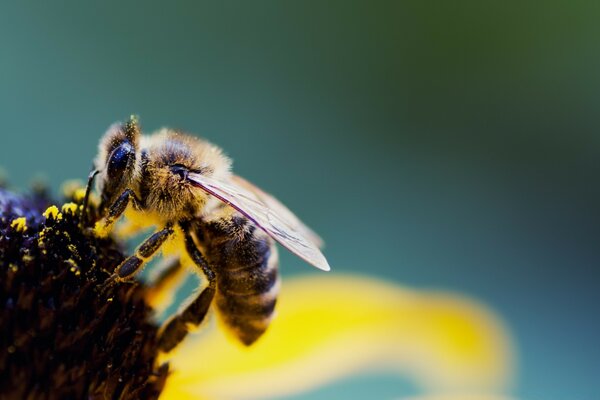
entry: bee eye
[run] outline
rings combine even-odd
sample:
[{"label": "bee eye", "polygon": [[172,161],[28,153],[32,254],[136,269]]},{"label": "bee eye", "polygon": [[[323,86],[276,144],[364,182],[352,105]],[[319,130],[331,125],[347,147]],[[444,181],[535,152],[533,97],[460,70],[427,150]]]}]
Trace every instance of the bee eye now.
[{"label": "bee eye", "polygon": [[186,179],[189,171],[187,167],[184,166],[179,164],[176,164],[170,167],[172,173],[179,175],[181,178],[182,179]]},{"label": "bee eye", "polygon": [[107,168],[107,174],[112,178],[118,177],[123,174],[127,167],[130,159],[135,156],[135,151],[132,145],[128,142],[124,142],[113,150],[108,161]]}]

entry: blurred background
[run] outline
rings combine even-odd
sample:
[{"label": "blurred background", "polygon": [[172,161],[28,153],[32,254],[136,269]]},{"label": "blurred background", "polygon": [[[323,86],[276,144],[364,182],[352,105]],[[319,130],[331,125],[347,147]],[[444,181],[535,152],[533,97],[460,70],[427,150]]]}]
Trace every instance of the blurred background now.
[{"label": "blurred background", "polygon": [[[599,291],[600,176],[600,66],[599,29],[600,7],[593,2],[420,2],[226,2],[211,4],[173,2],[166,4],[107,2],[86,7],[75,1],[34,6],[25,2],[0,7],[0,162],[14,185],[23,188],[41,174],[55,191],[67,179],[86,177],[100,136],[111,123],[137,113],[147,133],[165,125],[196,133],[222,146],[235,161],[236,171],[279,197],[327,240],[326,253],[335,272],[361,272],[417,288],[447,289],[475,297],[500,313],[514,335],[519,359],[514,394],[525,399],[600,399]],[[370,375],[343,381],[312,393],[314,398],[381,398],[410,393],[410,385],[394,376]],[[283,275],[312,273],[300,260],[282,253]]]}]

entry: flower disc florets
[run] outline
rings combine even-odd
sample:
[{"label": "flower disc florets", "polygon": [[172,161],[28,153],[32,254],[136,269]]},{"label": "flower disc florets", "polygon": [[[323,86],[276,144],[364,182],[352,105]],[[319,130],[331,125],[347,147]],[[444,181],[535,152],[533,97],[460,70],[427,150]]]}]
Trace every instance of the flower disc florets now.
[{"label": "flower disc florets", "polygon": [[110,238],[97,238],[90,227],[97,213],[93,205],[89,206],[86,221],[80,221],[82,195],[60,207],[52,206],[45,195],[18,195],[0,187],[0,398],[21,399],[120,399],[157,398],[166,380],[168,367],[157,365],[157,326],[151,322],[151,310],[144,300],[147,288],[138,283],[107,284],[113,270],[124,258],[121,247]]}]

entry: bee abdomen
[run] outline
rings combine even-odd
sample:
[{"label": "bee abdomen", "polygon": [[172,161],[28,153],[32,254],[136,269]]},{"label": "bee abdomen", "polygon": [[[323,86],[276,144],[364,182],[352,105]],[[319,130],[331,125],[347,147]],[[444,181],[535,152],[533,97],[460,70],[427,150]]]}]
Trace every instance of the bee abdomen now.
[{"label": "bee abdomen", "polygon": [[[244,344],[249,345],[258,339],[266,330],[273,316],[280,283],[278,271],[278,257],[275,245],[271,240],[265,237],[246,243],[253,246],[255,251],[260,249],[263,253],[250,258],[254,261],[247,264],[228,262],[219,272],[217,280],[217,287],[216,304],[223,321]],[[241,254],[231,255],[229,262],[239,258]]]}]

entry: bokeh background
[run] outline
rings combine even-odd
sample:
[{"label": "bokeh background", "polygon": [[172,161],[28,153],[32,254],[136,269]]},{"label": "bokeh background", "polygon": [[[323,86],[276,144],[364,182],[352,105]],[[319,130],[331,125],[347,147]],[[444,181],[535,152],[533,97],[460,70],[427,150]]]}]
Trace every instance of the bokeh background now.
[{"label": "bokeh background", "polygon": [[[444,288],[478,298],[501,314],[515,337],[519,358],[514,394],[525,399],[600,399],[599,293],[600,191],[600,113],[600,8],[595,2],[347,2],[222,2],[215,4],[172,2],[168,4],[112,2],[91,5],[69,2],[3,4],[0,8],[0,163],[8,172],[11,183],[22,187],[41,174],[56,191],[63,180],[86,177],[99,137],[110,123],[138,113],[147,132],[166,125],[197,133],[224,147],[235,161],[236,171],[275,194],[327,239],[326,253],[335,271],[366,273],[417,288]],[[309,394],[316,398],[380,398],[410,393],[410,383],[389,375],[355,377]],[[312,272],[298,259],[282,253],[284,275]]]}]

